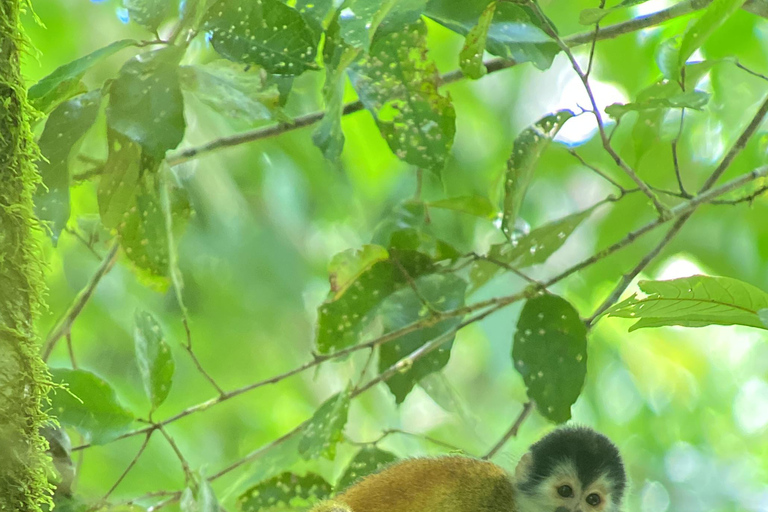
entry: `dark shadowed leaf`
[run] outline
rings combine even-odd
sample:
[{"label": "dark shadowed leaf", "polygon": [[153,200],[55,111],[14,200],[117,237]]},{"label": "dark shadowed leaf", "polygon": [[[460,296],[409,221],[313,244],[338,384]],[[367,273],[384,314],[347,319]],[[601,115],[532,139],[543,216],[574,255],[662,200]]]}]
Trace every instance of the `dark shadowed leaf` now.
[{"label": "dark shadowed leaf", "polygon": [[395,249],[401,251],[415,251],[427,255],[435,262],[439,262],[447,260],[455,260],[461,257],[461,253],[454,247],[442,240],[417,228],[404,228],[391,233],[389,240],[390,249]]},{"label": "dark shadowed leaf", "polygon": [[135,318],[134,339],[137,362],[146,394],[150,400],[152,412],[167,399],[171,387],[175,366],[170,348],[166,342],[161,327],[153,316],[147,311],[136,311]]},{"label": "dark shadowed leaf", "polygon": [[587,331],[576,310],[563,298],[549,294],[536,297],[527,301],[521,312],[514,337],[512,357],[516,370],[522,375],[530,399],[534,400],[540,413],[555,423],[562,423],[571,418],[571,407],[580,394],[585,381],[587,357]]},{"label": "dark shadowed leaf", "polygon": [[520,269],[530,266],[543,263],[564,244],[573,231],[591,214],[593,208],[585,210],[562,218],[534,229],[527,235],[517,238],[513,238],[512,242],[507,242],[493,245],[489,251],[488,256],[489,260],[479,260],[474,263],[470,271],[470,293],[478,289],[499,273],[506,270],[494,262],[500,262],[516,269]]},{"label": "dark shadowed leaf", "polygon": [[317,39],[315,33],[299,12],[277,0],[262,0],[250,2],[243,2],[239,0],[219,0],[209,8],[204,28],[209,31],[211,43],[218,53],[228,59],[242,63],[259,65],[272,74],[295,76],[309,69],[316,69]]},{"label": "dark shadowed leaf", "polygon": [[[497,2],[492,22],[488,28],[485,49],[491,54],[521,62],[531,62],[540,69],[548,69],[560,49],[542,29],[540,19],[529,7],[508,2]],[[476,26],[483,12],[492,0],[482,0],[474,2],[465,2],[453,0],[429,0],[425,14],[430,18],[453,31],[465,36]]]},{"label": "dark shadowed leaf", "polygon": [[183,49],[176,47],[170,47],[140,54],[126,63],[110,86],[110,97],[107,109],[107,121],[110,129],[122,134],[140,145],[145,153],[158,160],[164,158],[166,151],[175,148],[183,138],[185,127],[183,112],[183,100],[178,78],[178,64],[183,54]]},{"label": "dark shadowed leaf", "polygon": [[306,509],[314,503],[330,496],[332,489],[331,485],[320,476],[310,472],[303,476],[288,472],[283,473],[251,487],[238,497],[238,508],[244,512],[256,512],[269,510]]},{"label": "dark shadowed leaf", "polygon": [[[377,314],[381,319],[385,333],[395,331],[408,325],[425,319],[435,311],[446,312],[462,307],[464,303],[466,282],[452,274],[432,274],[415,279],[413,283],[418,293],[410,286],[405,287],[390,295],[378,309]],[[461,321],[461,317],[454,317],[404,335],[379,347],[379,371],[382,372],[427,343],[441,336],[448,336],[439,347],[426,355],[408,363],[403,371],[397,373],[387,379],[386,383],[398,403],[402,403],[408,394],[423,377],[440,370],[448,363],[455,333],[448,335]]]},{"label": "dark shadowed leaf", "polygon": [[114,42],[83,57],[59,67],[53,72],[29,88],[28,97],[33,106],[40,111],[47,112],[60,101],[67,99],[78,91],[80,80],[86,71],[95,63],[129,46],[136,45],[137,41],[125,39]]},{"label": "dark shadowed leaf", "polygon": [[461,69],[466,76],[472,79],[478,79],[485,75],[487,71],[483,61],[483,57],[486,47],[486,42],[489,30],[496,8],[497,2],[493,1],[486,6],[481,15],[476,25],[467,33],[464,45],[459,55],[459,64]]},{"label": "dark shadowed leaf", "polygon": [[700,327],[710,325],[742,325],[760,328],[768,328],[761,320],[759,311],[768,308],[768,294],[753,285],[732,278],[697,275],[692,277],[663,281],[640,281],[638,284],[645,296],[635,294],[607,310],[605,314],[617,317],[638,319],[638,321],[630,327],[630,331],[646,327],[655,327],[677,325],[688,327]]},{"label": "dark shadowed leaf", "polygon": [[501,227],[505,234],[511,235],[523,200],[539,159],[541,155],[566,121],[572,117],[573,113],[568,110],[562,110],[544,117],[516,137],[511,155],[508,161],[504,186],[505,193],[504,208]]},{"label": "dark shadowed leaf", "polygon": [[40,219],[49,222],[52,238],[55,245],[61,232],[65,227],[70,215],[70,204],[69,187],[70,183],[69,162],[72,153],[76,152],[79,142],[94,123],[98,112],[101,100],[101,90],[95,90],[71,99],[59,105],[50,115],[38,143],[43,157],[37,164],[42,181],[36,192],[34,200],[37,214]]},{"label": "dark shadowed leaf", "polygon": [[50,392],[51,406],[51,413],[61,424],[72,427],[85,436],[94,444],[103,444],[117,437],[129,429],[133,421],[133,415],[118,402],[115,392],[109,384],[94,374],[85,370],[75,370],[60,368],[52,368],[51,373],[53,383],[65,385],[67,389],[55,388]]},{"label": "dark shadowed leaf", "polygon": [[324,402],[313,415],[303,430],[298,448],[300,455],[307,460],[322,457],[333,460],[336,453],[336,446],[343,438],[343,430],[347,421],[347,416],[350,400],[350,387],[344,391],[333,396]]},{"label": "dark shadowed leaf", "polygon": [[[331,292],[330,298],[319,307],[316,344],[319,352],[327,353],[348,347],[358,343],[363,332],[373,319],[376,307],[392,293],[407,283],[406,274],[414,279],[432,270],[433,264],[428,256],[414,251],[400,251],[392,250],[388,260],[371,259],[365,252],[360,255],[360,263],[348,263],[349,267],[365,269],[352,283],[344,286],[337,286],[341,293]],[[365,267],[371,263],[370,268]]]},{"label": "dark shadowed leaf", "polygon": [[455,113],[449,97],[440,95],[437,90],[438,76],[436,65],[427,58],[426,37],[427,28],[423,21],[419,20],[403,29],[378,38],[371,47],[370,55],[352,64],[349,72],[352,83],[362,102],[374,117],[381,133],[397,157],[411,164],[438,172],[444,167],[452,146],[455,130]]},{"label": "dark shadowed leaf", "polygon": [[397,460],[396,456],[390,452],[382,450],[374,446],[366,446],[359,451],[350,462],[337,482],[335,486],[335,491],[340,492],[353,484],[363,477],[377,472],[386,466]]},{"label": "dark shadowed leaf", "polygon": [[276,84],[267,84],[265,78],[258,69],[245,71],[245,65],[239,65],[223,59],[203,65],[184,66],[180,68],[181,86],[218,113],[225,116],[241,118],[248,121],[253,121],[274,118],[274,109],[278,108],[280,95]]}]

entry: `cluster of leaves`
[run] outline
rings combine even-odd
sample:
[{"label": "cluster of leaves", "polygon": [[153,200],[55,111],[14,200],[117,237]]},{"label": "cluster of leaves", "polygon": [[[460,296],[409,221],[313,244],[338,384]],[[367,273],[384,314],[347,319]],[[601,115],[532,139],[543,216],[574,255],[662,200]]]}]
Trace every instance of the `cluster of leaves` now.
[{"label": "cluster of leaves", "polygon": [[[402,161],[439,176],[451,155],[456,115],[450,96],[439,91],[440,77],[426,50],[428,19],[466,37],[458,62],[465,76],[478,79],[485,74],[484,52],[546,70],[561,49],[534,3],[501,1],[455,2],[448,0],[346,0],[340,7],[334,1],[226,0],[184,2],[180,11],[172,1],[125,0],[131,18],[154,33],[167,24],[173,36],[147,51],[146,44],[131,40],[117,42],[61,67],[30,89],[29,98],[48,118],[39,141],[44,160],[39,163],[43,181],[36,198],[38,213],[50,226],[53,243],[70,221],[71,166],[78,157],[97,162],[88,177],[99,180],[95,188],[101,225],[116,234],[124,253],[141,273],[161,279],[174,274],[174,234],[190,214],[189,201],[164,159],[185,139],[184,90],[220,113],[254,122],[269,120],[292,123],[282,110],[296,76],[323,69],[326,110],[312,138],[328,160],[338,161],[344,148],[343,101],[347,79],[393,153]],[[423,378],[447,366],[455,337],[468,313],[467,298],[499,273],[544,264],[597,206],[521,233],[514,228],[539,160],[573,113],[565,110],[545,115],[516,137],[499,194],[451,197],[429,202],[414,200],[401,205],[401,219],[378,230],[372,244],[338,254],[330,264],[330,294],[318,310],[316,348],[326,357],[372,341],[380,374],[396,369],[385,382],[399,404]],[[535,281],[527,290],[510,355],[541,415],[556,423],[567,421],[586,379],[588,329],[574,306]],[[698,277],[666,282],[640,282],[645,297],[634,296],[608,309],[606,314],[639,319],[633,327],[735,325],[768,326],[768,294],[731,278]],[[634,157],[637,162],[658,138],[662,121],[672,109],[702,109],[710,96],[694,88],[709,69],[725,60],[687,64],[693,53],[744,1],[716,0],[682,36],[660,44],[657,60],[662,77],[629,103],[612,105],[605,111],[617,121],[634,115]],[[130,430],[136,416],[121,405],[109,384],[86,370],[53,369],[54,381],[63,385],[52,397],[52,411],[63,425],[75,428],[94,444],[109,442]],[[242,510],[301,506],[324,497],[394,460],[396,456],[372,446],[361,449],[335,486],[315,474],[283,473],[248,489],[238,498]],[[136,314],[136,358],[152,413],[168,396],[175,365],[158,324],[149,313]],[[448,209],[498,223],[501,242],[491,246],[486,256],[463,253],[429,229],[424,213],[431,208]],[[302,458],[334,458],[346,424],[349,403],[359,389],[350,387],[325,401],[302,429],[298,450]],[[129,47],[141,50],[124,63],[117,75],[97,89],[86,90],[81,79],[93,64]],[[213,510],[218,505],[206,479],[192,479],[180,499],[185,510]],[[205,64],[185,64],[187,47],[194,37],[205,37],[221,59]],[[80,143],[96,129],[105,135],[104,159],[79,153]],[[610,9],[584,11],[581,22],[592,25],[615,11],[641,2],[628,0]]]}]

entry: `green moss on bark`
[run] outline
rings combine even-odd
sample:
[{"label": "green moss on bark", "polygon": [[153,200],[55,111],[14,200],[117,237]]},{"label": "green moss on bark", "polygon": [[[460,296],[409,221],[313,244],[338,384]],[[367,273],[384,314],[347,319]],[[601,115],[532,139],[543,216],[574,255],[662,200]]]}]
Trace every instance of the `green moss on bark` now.
[{"label": "green moss on bark", "polygon": [[32,195],[39,179],[34,164],[38,154],[31,133],[29,123],[33,110],[29,107],[20,73],[20,55],[25,43],[19,20],[20,0],[0,0],[0,511],[36,511],[51,503],[51,489],[46,477],[47,459],[45,452],[47,444],[38,431],[47,418],[43,411],[49,380],[45,365],[41,359],[34,332],[34,322],[42,304],[43,276],[40,248],[33,232],[40,228],[33,214]]}]

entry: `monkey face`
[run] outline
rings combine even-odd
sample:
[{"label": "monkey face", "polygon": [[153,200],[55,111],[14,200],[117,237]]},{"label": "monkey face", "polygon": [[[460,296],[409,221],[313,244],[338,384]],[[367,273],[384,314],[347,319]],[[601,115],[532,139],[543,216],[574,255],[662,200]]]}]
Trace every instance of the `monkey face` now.
[{"label": "monkey face", "polygon": [[551,474],[534,486],[526,486],[520,493],[518,497],[518,512],[613,512],[617,511],[615,496],[612,496],[613,485],[608,474],[601,474],[595,480],[586,483],[582,482],[575,467],[570,462],[564,462],[554,468]]}]

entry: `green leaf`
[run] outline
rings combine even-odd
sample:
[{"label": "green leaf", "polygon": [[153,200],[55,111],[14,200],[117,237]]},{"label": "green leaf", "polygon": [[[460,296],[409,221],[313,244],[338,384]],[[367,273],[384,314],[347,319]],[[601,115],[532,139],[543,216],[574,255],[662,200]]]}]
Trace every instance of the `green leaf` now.
[{"label": "green leaf", "polygon": [[677,67],[680,68],[685,65],[687,61],[696,50],[703,45],[706,40],[738,10],[745,2],[745,0],[713,0],[703,13],[686,31],[683,37],[680,48],[678,58]]},{"label": "green leaf", "polygon": [[628,112],[650,110],[662,108],[688,108],[698,110],[704,109],[709,100],[710,96],[707,92],[693,90],[695,91],[682,92],[669,97],[659,98],[648,98],[646,101],[623,104],[615,103],[605,108],[605,112],[615,119],[618,119]]},{"label": "green leaf", "polygon": [[127,47],[136,45],[138,41],[127,39],[114,42],[87,55],[58,68],[31,87],[28,92],[28,97],[33,106],[40,111],[47,112],[57,103],[72,96],[79,87],[79,83],[83,75],[93,64]]},{"label": "green leaf", "polygon": [[455,113],[449,97],[438,94],[438,74],[435,64],[427,59],[426,36],[427,29],[423,21],[419,20],[402,30],[377,38],[371,48],[369,56],[354,63],[350,68],[349,72],[352,83],[362,102],[371,113],[390,148],[399,158],[411,164],[437,172],[443,168],[450,153],[455,133]]},{"label": "green leaf", "polygon": [[219,512],[220,508],[219,503],[211,486],[208,480],[204,478],[199,478],[197,483],[192,487],[187,487],[182,493],[180,500],[180,507],[183,512]]},{"label": "green leaf", "polygon": [[316,343],[319,353],[328,353],[349,347],[359,342],[362,335],[373,319],[376,307],[388,296],[407,283],[405,273],[414,279],[433,270],[433,264],[428,256],[414,251],[391,251],[389,260],[374,262],[372,266],[361,273],[357,279],[350,285],[338,288],[342,293],[331,292],[329,298],[319,307]]},{"label": "green leaf", "polygon": [[381,23],[389,12],[398,4],[399,0],[348,0],[340,11],[338,21],[340,29],[340,35],[347,44],[353,47],[368,50],[375,33]]},{"label": "green leaf", "polygon": [[314,32],[298,11],[277,0],[264,0],[243,2],[239,0],[219,0],[208,9],[209,16],[203,28],[210,33],[210,40],[215,50],[225,58],[238,62],[258,65],[266,69],[269,73],[292,76],[298,75],[309,69],[318,69],[315,60],[317,49],[317,40]]},{"label": "green leaf", "polygon": [[573,306],[561,297],[546,294],[528,300],[521,311],[516,330],[512,352],[512,358],[516,369],[523,377],[528,393],[528,397],[535,402],[540,413],[555,423],[562,423],[571,418],[571,407],[580,394],[585,381],[587,358],[587,330]]},{"label": "green leaf", "polygon": [[[436,311],[442,312],[454,310],[464,305],[466,282],[455,275],[447,274],[432,274],[415,279],[413,283],[418,293],[410,286],[402,288],[389,296],[376,313],[381,320],[385,333],[392,332],[418,321],[423,320]],[[398,403],[402,403],[413,388],[423,377],[440,370],[448,363],[455,334],[448,337],[438,348],[414,361],[410,361],[403,371],[397,373],[387,379],[386,383]],[[430,327],[426,327],[400,337],[379,347],[379,371],[383,372],[402,359],[432,340],[448,334],[462,322],[460,316],[444,320]]]},{"label": "green leaf", "polygon": [[303,17],[316,34],[317,40],[326,28],[330,16],[335,13],[335,0],[297,0],[294,7]]},{"label": "green leaf", "polygon": [[139,181],[140,172],[142,163],[140,146],[121,134],[113,131],[108,131],[107,137],[108,145],[108,156],[104,171],[101,177],[97,192],[99,211],[104,226],[111,229],[116,227],[124,220],[124,216],[134,203]]},{"label": "green leaf", "polygon": [[504,187],[505,191],[504,208],[501,227],[504,234],[511,235],[521,206],[537,164],[540,157],[565,122],[574,115],[570,110],[562,110],[553,114],[547,115],[525,130],[516,137],[511,155],[508,161]]},{"label": "green leaf", "polygon": [[360,50],[346,44],[341,38],[339,32],[339,23],[334,20],[327,31],[323,51],[326,75],[323,90],[323,95],[326,107],[325,113],[313,135],[313,141],[321,150],[327,159],[334,162],[338,161],[342,152],[345,140],[341,124],[343,112],[343,102],[346,79],[345,71],[358,55]]},{"label": "green leaf", "polygon": [[359,451],[350,462],[337,482],[335,486],[336,493],[342,491],[350,486],[364,477],[377,472],[388,465],[397,460],[396,456],[390,452],[382,450],[374,446],[366,446]]},{"label": "green leaf", "polygon": [[417,228],[404,228],[392,232],[389,239],[389,245],[391,250],[408,251],[416,251],[426,255],[434,262],[459,259],[462,255],[457,249],[446,242],[431,235]]},{"label": "green leaf", "polygon": [[145,311],[137,311],[135,315],[135,322],[134,337],[136,357],[145,392],[150,400],[152,412],[164,402],[168,395],[171,387],[175,366],[170,348],[166,342],[161,327],[153,316]]},{"label": "green leaf", "polygon": [[464,45],[459,55],[459,64],[462,71],[466,76],[472,79],[479,79],[487,73],[487,69],[483,63],[483,56],[486,48],[486,44],[489,28],[492,23],[497,4],[494,0],[484,9],[476,25],[467,33]]},{"label": "green leaf", "polygon": [[76,153],[77,145],[93,124],[98,113],[101,100],[101,90],[95,90],[88,93],[78,96],[59,105],[50,115],[38,143],[43,159],[36,163],[43,183],[36,191],[34,200],[38,218],[50,223],[52,239],[55,245],[70,216],[69,175],[69,161],[72,153]]},{"label": "green leaf", "polygon": [[[555,56],[560,52],[560,47],[542,30],[540,18],[527,6],[516,5],[512,2],[497,2],[497,6],[487,33],[486,49],[489,53],[518,62],[531,62],[538,68],[543,70],[550,67]],[[425,14],[431,19],[453,31],[465,36],[477,25],[480,18],[490,2],[496,0],[484,0],[473,2],[461,2],[454,0],[429,0]]]},{"label": "green leaf", "polygon": [[110,98],[107,110],[107,120],[109,128],[125,136],[142,146],[143,151],[157,160],[163,159],[167,150],[177,147],[184,135],[185,125],[183,114],[183,100],[178,78],[178,64],[183,54],[183,48],[171,47],[143,53],[128,61],[121,69],[117,77],[110,86]]},{"label": "green leaf", "polygon": [[245,65],[239,65],[223,59],[204,65],[181,66],[180,71],[181,88],[190,92],[202,102],[210,107],[220,115],[239,118],[249,121],[271,119],[275,117],[275,110],[279,107],[280,95],[276,84],[267,84],[259,69],[245,70]]},{"label": "green leaf", "polygon": [[108,383],[89,371],[60,368],[51,368],[52,383],[64,385],[66,389],[54,387],[50,395],[51,405],[51,414],[63,425],[73,427],[95,444],[104,444],[114,439],[129,429],[133,421],[133,415],[119,403],[115,392]]},{"label": "green leaf", "polygon": [[665,78],[669,80],[676,81],[680,79],[681,73],[681,69],[678,63],[682,39],[679,35],[661,42],[656,51],[655,58],[657,65]]},{"label": "green leaf", "polygon": [[663,281],[640,281],[638,285],[645,296],[635,294],[607,310],[605,314],[616,317],[639,319],[629,330],[631,331],[642,328],[676,325],[688,327],[700,327],[710,325],[742,325],[766,329],[766,325],[761,320],[760,311],[768,307],[768,294],[750,284],[732,278],[697,275],[692,277]]},{"label": "green leaf", "polygon": [[460,196],[425,203],[430,207],[437,208],[449,209],[486,219],[495,219],[498,215],[498,210],[486,197],[478,196]]},{"label": "green leaf", "polygon": [[162,22],[178,11],[178,1],[174,0],[122,0],[123,5],[128,11],[131,19],[151,32],[155,33]]},{"label": "green leaf", "polygon": [[389,259],[389,254],[385,248],[377,245],[364,245],[360,250],[349,249],[335,255],[329,264],[329,279],[331,286],[331,299],[337,299],[342,296],[353,283],[360,278],[363,273],[371,269],[372,266],[378,262]]},{"label": "green leaf", "polygon": [[317,410],[302,431],[301,437],[298,448],[300,454],[305,461],[322,456],[332,461],[335,456],[337,443],[343,439],[343,430],[346,424],[349,405],[351,388],[348,388],[344,391],[334,395],[323,403]]},{"label": "green leaf", "polygon": [[[529,234],[514,239],[510,242],[492,245],[488,254],[489,258],[508,265],[514,268],[519,269],[543,263],[562,246],[577,227],[590,215],[594,207],[562,218],[532,230]],[[472,266],[470,272],[470,293],[474,292],[500,272],[504,271],[504,268],[490,261],[484,260],[478,260]]]},{"label": "green leaf", "polygon": [[768,309],[761,309],[759,310],[758,311],[758,316],[763,324],[764,328],[768,328]]},{"label": "green leaf", "polygon": [[310,472],[303,476],[288,472],[283,473],[251,487],[238,497],[237,501],[239,510],[246,512],[256,512],[270,510],[281,510],[305,508],[330,496],[332,489],[331,485],[320,476]]},{"label": "green leaf", "polygon": [[588,8],[581,11],[579,17],[579,23],[583,25],[591,25],[599,22],[611,13],[639,4],[644,3],[649,0],[624,0],[618,5],[608,8]]}]

